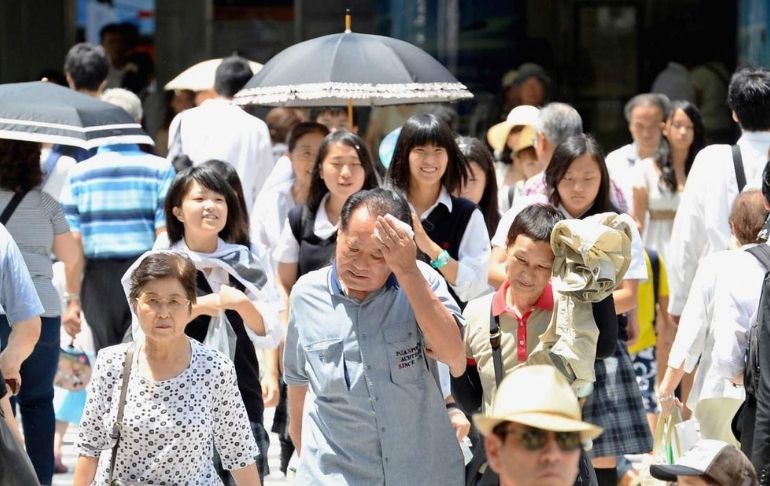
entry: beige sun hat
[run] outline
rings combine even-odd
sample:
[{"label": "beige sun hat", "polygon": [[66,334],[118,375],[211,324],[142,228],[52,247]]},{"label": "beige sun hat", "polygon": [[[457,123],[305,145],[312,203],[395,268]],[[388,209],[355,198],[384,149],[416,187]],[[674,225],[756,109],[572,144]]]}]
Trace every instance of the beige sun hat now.
[{"label": "beige sun hat", "polygon": [[503,151],[511,129],[519,125],[530,126],[534,128],[537,124],[539,115],[539,109],[533,106],[527,105],[521,105],[512,109],[509,113],[505,121],[492,126],[487,132],[487,140],[494,150],[498,152]]},{"label": "beige sun hat", "polygon": [[531,365],[518,368],[505,377],[498,388],[491,409],[484,414],[475,414],[473,420],[478,429],[485,435],[489,435],[498,424],[509,421],[544,430],[559,432],[579,432],[583,441],[594,439],[604,432],[602,428],[581,420],[581,409],[576,396],[566,379],[551,365]]}]

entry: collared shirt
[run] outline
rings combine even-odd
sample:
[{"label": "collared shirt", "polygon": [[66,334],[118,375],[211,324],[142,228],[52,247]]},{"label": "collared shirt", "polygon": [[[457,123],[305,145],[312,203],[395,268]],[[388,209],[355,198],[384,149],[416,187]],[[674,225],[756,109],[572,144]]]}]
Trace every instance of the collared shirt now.
[{"label": "collared shirt", "polygon": [[[458,266],[455,284],[450,284],[460,300],[468,301],[485,293],[489,290],[488,283],[488,263],[491,251],[489,243],[489,235],[481,212],[476,208],[472,213],[460,242],[458,253]],[[443,185],[436,202],[419,216],[423,222],[439,204],[444,205],[451,214],[452,206],[451,196]]]},{"label": "collared shirt", "polygon": [[[392,278],[388,284],[359,301],[344,295],[334,265],[305,274],[295,284],[290,297],[290,314],[284,354],[285,381],[290,386],[307,386],[302,432],[302,448],[296,484],[374,485],[433,484],[463,485],[463,458],[449,421],[440,391],[430,370],[425,348],[425,340],[406,296]],[[418,266],[435,294],[461,323],[465,322],[442,277],[424,263],[418,261]]]},{"label": "collared shirt", "polygon": [[554,302],[554,297],[550,282],[545,288],[536,303],[519,318],[511,307],[506,304],[506,297],[510,284],[506,280],[496,292],[480,297],[469,302],[463,312],[466,319],[465,338],[466,356],[476,361],[483,389],[483,410],[489,410],[496,390],[496,381],[494,371],[494,363],[490,341],[490,313],[499,317],[501,337],[501,352],[504,376],[511,372],[517,365],[526,361],[528,355],[538,344],[540,335],[544,333],[551,319]]},{"label": "collared shirt", "polygon": [[18,247],[4,226],[0,223],[0,303],[3,307],[11,326],[20,321],[26,320],[43,313],[44,309],[37,294],[31,278]]},{"label": "collared shirt", "polygon": [[[729,250],[707,256],[699,266],[695,276],[702,272],[712,275],[713,283],[713,297],[709,296],[712,303],[714,343],[712,360],[720,378],[731,380],[744,371],[745,365],[744,359],[748,344],[748,335],[750,327],[755,321],[764,279],[765,271],[759,260],[749,253],[741,250]],[[690,304],[690,298],[688,298],[685,312]],[[693,299],[697,294],[692,289]],[[693,282],[693,289],[698,281]]]},{"label": "collared shirt", "polygon": [[[668,251],[669,282],[671,293],[669,312],[673,315],[681,315],[692,282],[700,259],[709,253],[727,249],[731,236],[729,217],[738,190],[730,145],[710,145],[697,154],[680,199],[679,207],[675,218]],[[770,132],[744,132],[737,143],[740,149],[747,183],[746,188],[761,188],[762,173],[766,164],[770,147]]]},{"label": "collared shirt", "polygon": [[628,212],[632,211],[633,207],[633,187],[636,180],[636,174],[635,167],[640,158],[637,147],[635,143],[630,143],[619,148],[611,152],[606,156],[605,161],[610,177],[619,187],[627,204]]},{"label": "collared shirt", "polygon": [[84,255],[88,258],[133,258],[153,247],[156,229],[165,227],[164,203],[167,191],[175,175],[174,169],[165,159],[143,152],[133,143],[100,147],[95,156],[78,164],[70,170],[62,195],[61,203],[71,231],[82,234],[84,249]]},{"label": "collared shirt", "polygon": [[298,205],[292,195],[292,188],[295,180],[289,180],[273,186],[263,188],[256,200],[251,213],[250,228],[251,240],[253,244],[259,244],[266,255],[270,255],[271,266],[276,270],[278,261],[273,256],[273,251],[278,248],[280,238],[290,210]]},{"label": "collared shirt", "polygon": [[[543,194],[537,194],[537,195],[521,197],[514,202],[514,206],[503,214],[494,236],[491,241],[492,247],[506,248],[506,243],[508,231],[516,216],[526,207],[535,204],[551,204]],[[631,225],[630,229],[632,234],[631,243],[631,263],[624,277],[627,280],[646,280],[648,276],[644,258],[644,249],[641,238],[636,225]],[[566,218],[574,218],[561,207],[558,209],[563,213]]]},{"label": "collared shirt", "polygon": [[183,111],[174,118],[169,128],[169,150],[167,158],[170,162],[179,154],[185,154],[197,165],[212,159],[222,160],[232,165],[236,170],[241,180],[247,208],[251,208],[275,162],[272,151],[270,136],[267,126],[263,121],[249,114],[229,100],[216,98],[204,101],[200,106]]},{"label": "collared shirt", "polygon": [[[284,219],[277,245],[272,254],[272,259],[277,262],[282,263],[297,263],[299,260],[300,242],[296,239],[288,222],[288,215]],[[331,194],[327,193],[321,200],[315,214],[313,222],[313,233],[320,239],[324,240],[329,238],[337,231],[338,225],[330,222],[325,206]]]},{"label": "collared shirt", "polygon": [[[529,178],[525,183],[522,191],[524,196],[543,195],[547,195],[545,172],[543,171]],[[626,199],[621,189],[615,181],[611,179],[610,194],[611,203],[621,212],[627,212],[629,207]]]}]

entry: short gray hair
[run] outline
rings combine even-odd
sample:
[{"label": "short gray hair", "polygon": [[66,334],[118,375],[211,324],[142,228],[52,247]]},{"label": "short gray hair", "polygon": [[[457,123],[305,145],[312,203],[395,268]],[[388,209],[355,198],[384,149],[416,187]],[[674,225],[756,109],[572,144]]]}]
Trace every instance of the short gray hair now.
[{"label": "short gray hair", "polygon": [[100,98],[104,101],[120,107],[126,111],[136,122],[141,122],[143,114],[142,105],[141,101],[136,94],[128,90],[121,88],[106,89]]},{"label": "short gray hair", "polygon": [[581,135],[583,131],[582,120],[580,114],[571,106],[565,103],[553,102],[546,105],[540,110],[537,129],[539,133],[545,137],[551,145],[556,146],[571,136]]},{"label": "short gray hair", "polygon": [[630,123],[633,110],[640,106],[652,106],[657,107],[660,111],[664,122],[667,117],[669,111],[670,101],[667,96],[659,93],[642,93],[631,98],[626,104],[624,108],[624,113],[626,121]]}]

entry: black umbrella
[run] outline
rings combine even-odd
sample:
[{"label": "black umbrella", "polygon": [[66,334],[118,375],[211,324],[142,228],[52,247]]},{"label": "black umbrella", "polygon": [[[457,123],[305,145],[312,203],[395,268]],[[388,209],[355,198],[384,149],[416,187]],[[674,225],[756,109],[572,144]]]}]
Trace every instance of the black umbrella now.
[{"label": "black umbrella", "polygon": [[63,144],[88,149],[103,145],[133,143],[154,145],[153,139],[145,133],[140,125],[122,108],[49,82],[27,82],[23,83],[0,84],[0,138],[38,142]]},{"label": "black umbrella", "polygon": [[354,105],[363,106],[454,101],[474,96],[442,64],[418,47],[400,40],[376,35],[354,33],[349,30],[349,15],[345,33],[329,35],[302,42],[285,49],[269,60],[235,97],[235,103],[280,106],[335,106]]}]

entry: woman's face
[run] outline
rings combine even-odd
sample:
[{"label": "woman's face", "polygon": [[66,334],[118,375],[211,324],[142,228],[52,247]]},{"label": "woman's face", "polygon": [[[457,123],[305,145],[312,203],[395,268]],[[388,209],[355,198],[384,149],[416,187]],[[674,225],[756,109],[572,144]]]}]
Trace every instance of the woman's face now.
[{"label": "woman's face", "polygon": [[340,143],[331,143],[321,166],[321,177],[332,196],[338,197],[344,201],[351,195],[361,190],[363,187],[366,175],[363,165],[359,159],[356,151],[353,147]]},{"label": "woman's face", "polygon": [[441,179],[446,172],[448,161],[448,154],[446,149],[440,146],[430,144],[426,145],[416,146],[409,152],[408,163],[409,161],[410,183],[416,183],[420,186],[434,187],[441,184]]},{"label": "woman's face", "polygon": [[145,284],[135,304],[135,309],[141,329],[149,339],[166,340],[183,336],[185,328],[190,319],[190,302],[187,297],[183,286],[176,278],[168,277],[152,280]]},{"label": "woman's face", "polygon": [[185,236],[190,235],[216,237],[225,227],[227,221],[228,209],[225,196],[217,192],[211,191],[194,180],[182,200],[181,205],[173,209],[173,214],[183,224]]},{"label": "woman's face", "polygon": [[601,181],[601,171],[597,162],[592,155],[586,153],[575,159],[557,185],[558,194],[562,205],[572,217],[579,217],[592,206],[599,192]]},{"label": "woman's face", "polygon": [[458,195],[475,203],[475,204],[479,204],[486,188],[486,175],[483,169],[477,162],[469,161],[470,169],[469,177],[466,182],[461,188]]},{"label": "woman's face", "polygon": [[525,178],[528,179],[538,174],[543,171],[543,164],[540,162],[534,149],[530,147],[519,151],[515,158],[519,163]]},{"label": "woman's face", "polygon": [[666,122],[664,129],[664,134],[672,148],[684,150],[688,150],[694,140],[694,126],[691,120],[682,109],[677,109],[673,114]]},{"label": "woman's face", "polygon": [[319,152],[321,144],[324,138],[323,134],[316,132],[312,132],[304,135],[297,140],[294,150],[289,153],[289,157],[291,162],[293,171],[298,181],[305,183],[309,183],[315,161]]}]

